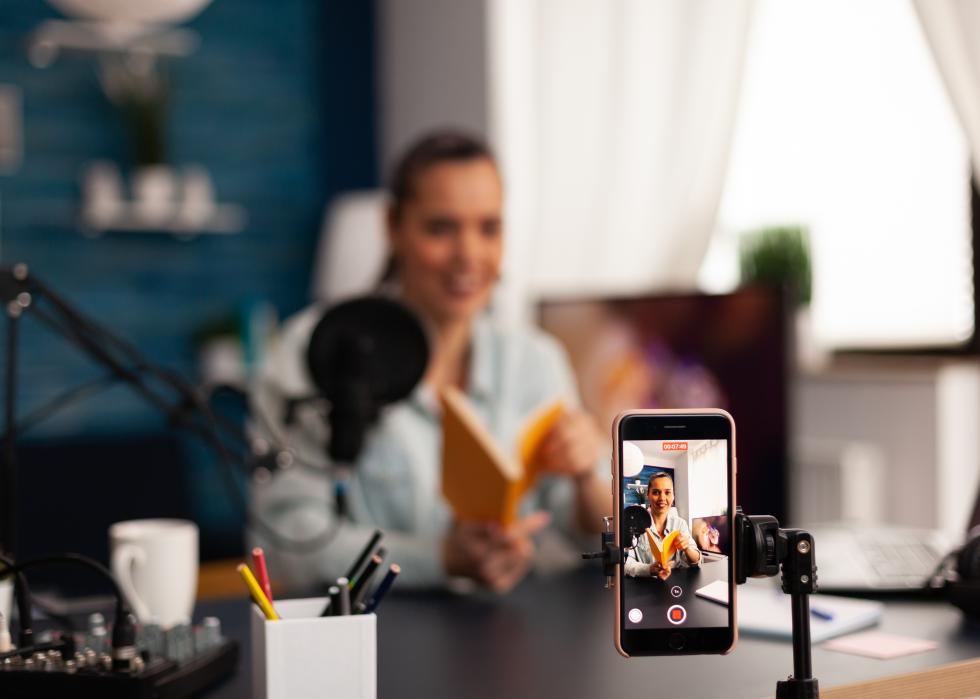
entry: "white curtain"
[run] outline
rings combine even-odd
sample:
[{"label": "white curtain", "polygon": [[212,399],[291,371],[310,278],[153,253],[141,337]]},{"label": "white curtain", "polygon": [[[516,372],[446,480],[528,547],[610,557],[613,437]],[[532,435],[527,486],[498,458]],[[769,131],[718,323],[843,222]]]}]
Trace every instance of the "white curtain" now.
[{"label": "white curtain", "polygon": [[980,175],[980,40],[980,3],[973,0],[913,0],[924,32],[955,109],[968,138],[974,172]]},{"label": "white curtain", "polygon": [[490,133],[502,163],[507,190],[508,247],[503,288],[497,304],[505,317],[526,317],[528,301],[545,294],[624,293],[667,288],[693,289],[712,230],[724,178],[739,90],[752,0],[536,0],[492,0],[488,1]]},{"label": "white curtain", "polygon": [[723,440],[692,441],[688,459],[688,477],[690,497],[690,517],[716,516],[727,513],[727,443]]}]

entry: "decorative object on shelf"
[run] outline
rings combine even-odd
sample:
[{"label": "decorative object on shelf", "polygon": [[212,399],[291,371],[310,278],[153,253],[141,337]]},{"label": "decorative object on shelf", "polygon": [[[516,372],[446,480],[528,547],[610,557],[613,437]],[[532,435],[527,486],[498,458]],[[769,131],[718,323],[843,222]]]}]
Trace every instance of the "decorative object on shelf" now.
[{"label": "decorative object on shelf", "polygon": [[239,232],[244,228],[247,216],[243,207],[232,204],[220,204],[215,201],[213,187],[207,171],[198,166],[188,166],[178,171],[164,165],[138,168],[132,177],[130,196],[126,196],[121,175],[116,165],[108,161],[95,161],[85,171],[82,184],[83,200],[81,214],[81,223],[86,234],[96,236],[106,232],[153,232],[173,234],[181,238],[193,238],[200,234],[227,234]]},{"label": "decorative object on shelf", "polygon": [[63,51],[91,54],[97,59],[100,88],[114,107],[128,130],[131,160],[128,170],[128,191],[117,164],[97,160],[86,168],[82,177],[81,225],[85,234],[98,235],[108,231],[170,233],[186,239],[205,233],[235,233],[245,227],[246,214],[242,206],[216,203],[213,185],[207,171],[200,165],[187,165],[178,170],[169,164],[167,131],[170,85],[159,59],[185,57],[195,50],[200,42],[194,31],[169,25],[188,20],[205,8],[212,0],[48,0],[72,20],[50,20],[41,24],[31,37],[27,50],[32,63],[39,68],[50,66]]},{"label": "decorative object on shelf", "polygon": [[212,0],[48,0],[50,4],[64,14],[69,20],[50,20],[43,22],[33,34],[28,49],[29,58],[34,66],[43,68],[51,65],[62,51],[141,56],[150,60],[158,56],[182,57],[193,53],[199,42],[195,32],[170,26],[191,19],[203,10]]}]

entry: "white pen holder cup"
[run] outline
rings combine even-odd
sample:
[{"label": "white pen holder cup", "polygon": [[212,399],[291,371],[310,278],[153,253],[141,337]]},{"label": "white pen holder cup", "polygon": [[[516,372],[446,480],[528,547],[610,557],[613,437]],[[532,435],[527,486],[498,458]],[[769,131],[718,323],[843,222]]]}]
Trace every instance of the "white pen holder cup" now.
[{"label": "white pen holder cup", "polygon": [[371,614],[319,617],[327,602],[327,598],[276,600],[274,606],[281,619],[269,622],[255,604],[251,605],[252,699],[298,699],[330,697],[343,697],[353,699],[375,699],[377,692],[377,655],[376,616]]}]

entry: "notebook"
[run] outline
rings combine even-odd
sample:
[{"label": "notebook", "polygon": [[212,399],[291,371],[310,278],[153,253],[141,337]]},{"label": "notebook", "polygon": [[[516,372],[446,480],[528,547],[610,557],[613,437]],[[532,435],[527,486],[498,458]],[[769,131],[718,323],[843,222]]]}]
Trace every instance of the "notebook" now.
[{"label": "notebook", "polygon": [[[737,589],[737,610],[739,631],[743,634],[786,639],[792,639],[791,597],[770,582],[751,580]],[[848,633],[877,624],[881,617],[884,606],[879,601],[822,595],[810,595],[810,626],[811,642],[815,644]],[[695,593],[703,597],[700,589]]]}]

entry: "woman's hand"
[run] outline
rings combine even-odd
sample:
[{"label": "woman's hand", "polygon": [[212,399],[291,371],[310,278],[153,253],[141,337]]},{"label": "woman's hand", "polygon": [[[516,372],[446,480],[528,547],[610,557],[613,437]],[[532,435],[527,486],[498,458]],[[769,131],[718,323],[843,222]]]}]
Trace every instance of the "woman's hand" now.
[{"label": "woman's hand", "polygon": [[678,534],[675,545],[678,549],[683,551],[689,563],[697,563],[701,558],[701,553],[699,548],[693,545],[691,537],[682,531]]},{"label": "woman's hand", "polygon": [[601,454],[602,446],[602,438],[594,419],[583,411],[574,408],[564,414],[545,437],[541,444],[538,456],[541,468],[545,472],[569,476],[578,479],[584,479],[592,474]]},{"label": "woman's hand", "polygon": [[442,551],[445,570],[450,575],[467,577],[499,593],[507,592],[523,578],[533,562],[534,547],[531,536],[549,523],[550,515],[545,512],[536,512],[505,529],[491,523],[457,522],[452,526],[443,541]]},{"label": "woman's hand", "polygon": [[659,561],[655,561],[650,564],[650,573],[652,577],[656,577],[664,581],[669,578],[672,572],[672,562],[668,562],[667,566],[663,566]]},{"label": "woman's hand", "polygon": [[691,547],[692,543],[691,537],[682,531],[680,531],[676,538],[675,545],[678,550],[687,552],[686,551]]}]

